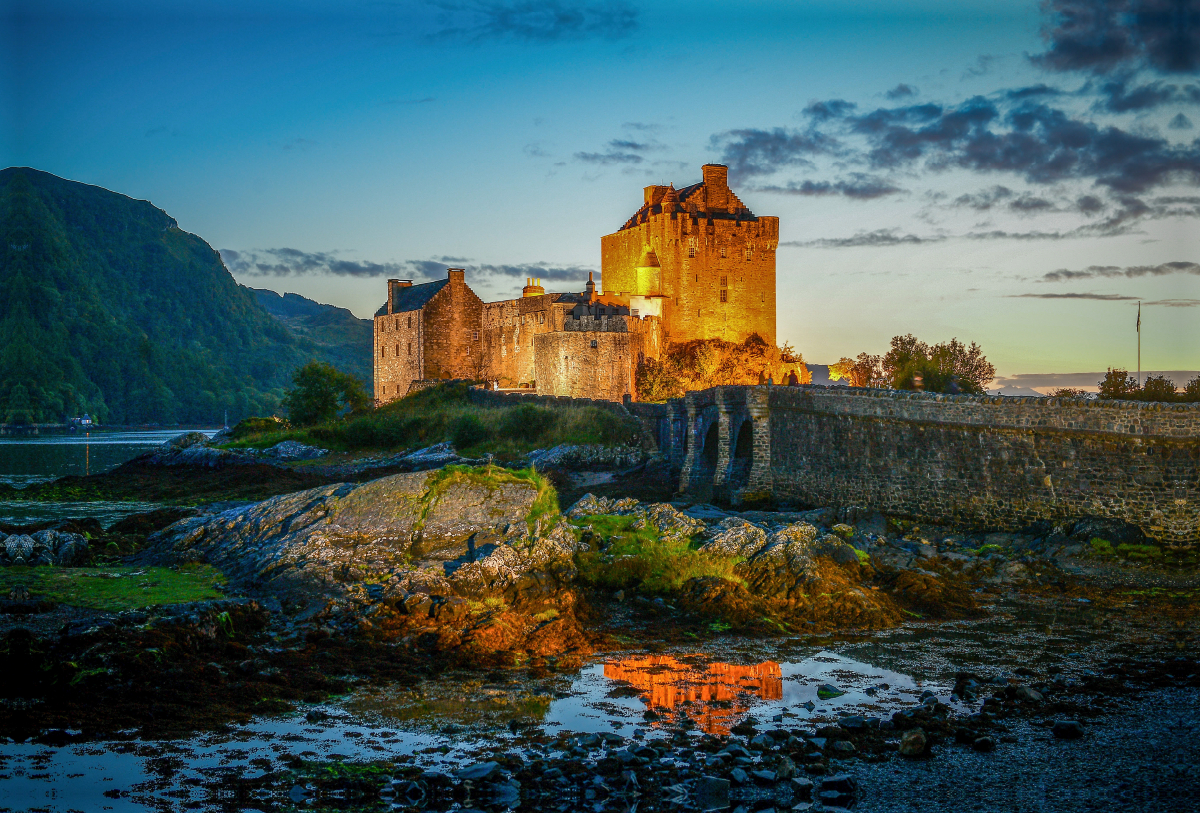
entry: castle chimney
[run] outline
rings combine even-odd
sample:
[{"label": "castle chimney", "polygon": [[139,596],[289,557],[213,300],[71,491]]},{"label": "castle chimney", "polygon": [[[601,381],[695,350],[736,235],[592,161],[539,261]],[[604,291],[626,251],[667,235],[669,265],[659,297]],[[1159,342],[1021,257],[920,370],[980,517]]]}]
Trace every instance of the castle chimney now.
[{"label": "castle chimney", "polygon": [[448,279],[452,285],[459,284],[464,284],[465,274],[465,269],[459,268],[448,268]]},{"label": "castle chimney", "polygon": [[596,287],[593,277],[593,273],[589,271],[589,277],[585,287],[585,294],[590,302],[595,302],[597,298]]},{"label": "castle chimney", "polygon": [[702,166],[702,174],[704,184],[711,189],[728,189],[728,166],[719,164],[706,164]]},{"label": "castle chimney", "polygon": [[546,292],[540,283],[540,279],[536,278],[527,278],[527,282],[522,291],[522,297],[530,297],[543,295]]},{"label": "castle chimney", "polygon": [[388,279],[388,286],[387,313],[391,315],[394,311],[395,294],[399,283],[399,279]]}]

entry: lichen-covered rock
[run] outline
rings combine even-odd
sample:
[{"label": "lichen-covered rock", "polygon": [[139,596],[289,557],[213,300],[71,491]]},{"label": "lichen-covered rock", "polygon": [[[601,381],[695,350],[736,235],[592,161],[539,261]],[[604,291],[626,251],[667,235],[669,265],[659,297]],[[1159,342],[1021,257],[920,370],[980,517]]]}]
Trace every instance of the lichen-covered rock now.
[{"label": "lichen-covered rock", "polygon": [[494,595],[514,586],[531,572],[573,552],[576,538],[564,523],[542,521],[531,528],[527,520],[539,494],[536,484],[507,476],[469,473],[420,472],[395,475],[359,485],[337,484],[286,495],[212,516],[183,519],[151,537],[143,560],[206,561],[222,569],[235,586],[315,608],[340,599],[361,603],[402,598],[410,593],[476,595]]},{"label": "lichen-covered rock", "polygon": [[632,498],[613,499],[587,493],[568,509],[566,516],[570,519],[579,519],[586,516],[626,513],[639,505],[639,501]]},{"label": "lichen-covered rock", "polygon": [[264,456],[280,460],[302,460],[315,459],[329,454],[329,450],[304,444],[293,440],[285,440],[271,447],[263,452]]},{"label": "lichen-covered rock", "polygon": [[646,460],[646,454],[642,449],[634,447],[609,447],[596,444],[584,445],[563,444],[552,448],[535,450],[527,454],[527,461],[530,466],[540,469],[551,468],[580,471],[622,469],[629,468]]},{"label": "lichen-covered rock", "polygon": [[710,531],[710,538],[699,550],[724,556],[739,557],[749,560],[767,545],[767,532],[760,526],[738,517],[730,517],[717,524],[716,528]]},{"label": "lichen-covered rock", "polygon": [[197,446],[203,446],[207,445],[211,442],[209,437],[203,433],[195,431],[191,431],[177,436],[163,443],[159,448],[164,451],[177,450],[181,450]]},{"label": "lichen-covered rock", "polygon": [[640,517],[643,521],[652,523],[658,530],[661,537],[674,541],[685,541],[705,531],[707,527],[705,523],[683,513],[668,503],[654,503],[630,508],[630,513]]},{"label": "lichen-covered rock", "polygon": [[53,564],[62,567],[72,567],[85,563],[89,557],[89,548],[86,538],[78,534],[54,530],[43,530],[31,535],[36,545],[40,545],[42,549],[49,552],[48,560],[40,563]]},{"label": "lichen-covered rock", "polygon": [[31,565],[35,554],[35,543],[32,537],[26,534],[14,534],[7,537],[4,542],[4,553],[7,565]]}]

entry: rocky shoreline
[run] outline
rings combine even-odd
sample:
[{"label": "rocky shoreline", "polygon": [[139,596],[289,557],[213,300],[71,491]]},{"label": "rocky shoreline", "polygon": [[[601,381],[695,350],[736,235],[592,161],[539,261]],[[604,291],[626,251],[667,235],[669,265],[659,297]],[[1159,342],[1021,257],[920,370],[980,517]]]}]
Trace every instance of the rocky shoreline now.
[{"label": "rocky shoreline", "polygon": [[[353,791],[368,809],[471,807],[562,809],[562,803],[668,809],[844,808],[864,794],[850,767],[1005,751],[1015,725],[1034,726],[1065,743],[1090,736],[1092,721],[1141,693],[1200,689],[1195,658],[1197,580],[1191,572],[1166,570],[1122,528],[1088,519],[1020,534],[967,532],[910,522],[862,508],[735,512],[715,506],[585,494],[560,513],[551,480],[537,473],[464,462],[450,449],[431,449],[401,464],[410,471],[337,484],[288,465],[235,461],[203,444],[181,442],[136,465],[159,478],[177,472],[238,479],[268,469],[306,485],[263,500],[157,511],[101,529],[94,521],[0,528],[0,569],[8,594],[0,597],[0,671],[9,676],[0,709],[0,734],[10,741],[62,746],[123,736],[179,737],[314,703],[363,685],[417,686],[451,669],[500,670],[538,676],[568,673],[606,652],[676,650],[729,639],[766,642],[986,621],[1003,602],[1040,602],[1063,613],[1082,605],[1128,618],[1129,655],[1098,660],[1082,670],[1070,663],[998,673],[960,663],[951,699],[930,694],[884,716],[850,715],[809,728],[777,720],[740,719],[730,732],[700,734],[687,714],[653,721],[658,737],[513,731],[520,745],[453,771],[412,764],[321,771],[299,756],[255,782],[264,793],[290,782],[308,802]],[[219,598],[110,612],[45,599],[21,581],[35,571],[83,572],[92,562],[177,573],[215,567]],[[620,453],[590,465],[645,466]]]}]

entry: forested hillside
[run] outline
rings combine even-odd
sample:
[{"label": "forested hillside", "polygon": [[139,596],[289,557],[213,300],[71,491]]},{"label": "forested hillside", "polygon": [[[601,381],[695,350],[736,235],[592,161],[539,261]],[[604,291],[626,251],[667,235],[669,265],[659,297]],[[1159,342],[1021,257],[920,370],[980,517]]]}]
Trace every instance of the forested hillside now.
[{"label": "forested hillside", "polygon": [[180,230],[175,220],[149,203],[24,167],[0,170],[0,409],[0,420],[52,422],[86,411],[107,423],[213,423],[221,420],[227,408],[230,420],[274,411],[293,370],[312,358],[344,364],[346,352],[299,335],[262,307],[253,291],[237,284],[223,265],[216,251],[198,236]]},{"label": "forested hillside", "polygon": [[343,371],[353,374],[365,383],[371,382],[373,374],[373,324],[371,320],[358,318],[348,309],[316,302],[294,293],[281,294],[267,289],[250,288],[260,305],[273,316],[288,326],[298,336],[322,347],[323,359]]}]

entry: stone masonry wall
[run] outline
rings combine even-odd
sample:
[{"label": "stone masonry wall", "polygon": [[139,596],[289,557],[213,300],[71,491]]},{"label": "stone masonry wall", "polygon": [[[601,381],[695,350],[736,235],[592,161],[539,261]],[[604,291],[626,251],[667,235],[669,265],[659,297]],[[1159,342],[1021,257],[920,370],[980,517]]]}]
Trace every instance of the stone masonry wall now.
[{"label": "stone masonry wall", "polygon": [[[721,387],[669,403],[671,416],[687,410],[691,431],[682,434],[686,442],[681,487],[699,495],[728,481],[734,453],[721,448],[715,473],[705,467],[702,447],[718,414],[739,414],[742,403],[754,424],[753,462],[746,492],[812,505],[864,505],[895,514],[972,526],[1018,530],[1036,521],[1096,516],[1130,522],[1154,539],[1173,545],[1200,544],[1200,407],[1195,405],[1083,401],[1064,399],[957,396],[834,387]],[[737,438],[722,428],[720,441],[733,444]],[[680,458],[679,449],[666,448],[667,457]]]},{"label": "stone masonry wall", "polygon": [[703,192],[676,207],[679,211],[652,210],[644,220],[601,238],[602,285],[609,294],[637,293],[637,267],[647,246],[655,251],[662,267],[663,327],[665,338],[674,342],[713,338],[739,343],[755,332],[773,346],[776,340],[776,252],[779,236],[778,217],[755,217],[728,188],[724,166],[705,166]]},{"label": "stone masonry wall", "polygon": [[384,404],[407,394],[411,382],[422,378],[421,360],[422,310],[376,316],[374,320],[375,355],[374,374],[374,392],[377,404]]},{"label": "stone masonry wall", "polygon": [[448,284],[432,297],[424,308],[423,333],[423,377],[441,379],[466,378],[476,377],[483,346],[481,337],[483,304],[479,297],[466,285],[461,271],[451,271]]},{"label": "stone masonry wall", "polygon": [[536,383],[534,335],[554,330],[554,305],[552,296],[541,295],[483,304],[483,352],[487,361],[487,368],[480,377],[486,380],[498,380],[503,387],[515,387],[521,384]]},{"label": "stone masonry wall", "polygon": [[639,360],[647,356],[657,357],[661,343],[658,319],[616,316],[591,319],[565,320],[560,331],[535,335],[534,342],[536,376],[539,391],[579,398],[598,398],[620,401],[626,396],[634,394],[635,374]]}]

